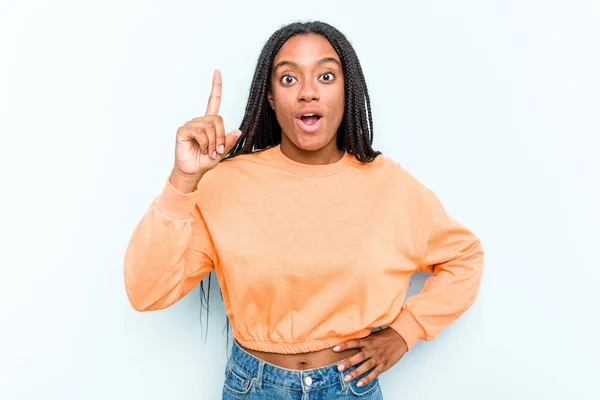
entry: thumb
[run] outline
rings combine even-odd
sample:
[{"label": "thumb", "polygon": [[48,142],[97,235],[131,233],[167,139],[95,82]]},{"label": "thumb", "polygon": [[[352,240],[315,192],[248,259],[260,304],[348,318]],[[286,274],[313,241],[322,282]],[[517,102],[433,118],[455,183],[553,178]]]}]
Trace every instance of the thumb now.
[{"label": "thumb", "polygon": [[228,154],[242,134],[242,130],[234,130],[226,135],[225,138],[225,143],[224,147],[225,147],[223,154],[225,155]]}]

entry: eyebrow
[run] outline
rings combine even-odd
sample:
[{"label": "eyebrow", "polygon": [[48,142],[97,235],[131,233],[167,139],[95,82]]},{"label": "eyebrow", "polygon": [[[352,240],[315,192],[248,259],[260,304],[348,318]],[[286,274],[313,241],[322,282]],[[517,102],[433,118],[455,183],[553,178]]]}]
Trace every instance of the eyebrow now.
[{"label": "eyebrow", "polygon": [[[318,61],[317,65],[321,65],[327,63],[332,63],[336,64],[339,68],[342,68],[341,64],[337,59],[330,57],[325,57]],[[289,61],[284,60],[280,62],[274,67],[273,71],[277,70],[280,67],[285,66],[298,67],[298,66],[295,62]]]}]

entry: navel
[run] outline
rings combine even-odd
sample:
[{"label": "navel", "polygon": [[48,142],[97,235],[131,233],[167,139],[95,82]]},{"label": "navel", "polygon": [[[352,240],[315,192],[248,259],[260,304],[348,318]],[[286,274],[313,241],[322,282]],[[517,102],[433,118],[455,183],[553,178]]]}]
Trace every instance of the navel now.
[{"label": "navel", "polygon": [[298,368],[296,369],[303,370],[307,369],[308,365],[306,362],[302,361],[301,360],[298,364]]}]

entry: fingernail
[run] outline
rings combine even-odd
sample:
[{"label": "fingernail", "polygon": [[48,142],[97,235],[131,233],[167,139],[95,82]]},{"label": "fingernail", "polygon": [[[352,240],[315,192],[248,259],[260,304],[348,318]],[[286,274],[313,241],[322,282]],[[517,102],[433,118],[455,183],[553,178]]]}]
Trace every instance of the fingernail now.
[{"label": "fingernail", "polygon": [[340,350],[340,346],[335,346],[333,349],[333,351],[337,351],[336,352]]},{"label": "fingernail", "polygon": [[347,383],[348,382],[352,379],[351,375],[346,375],[344,379]]},{"label": "fingernail", "polygon": [[339,371],[343,371],[345,368],[346,367],[342,364],[340,364],[339,363],[338,368]]},{"label": "fingernail", "polygon": [[218,149],[218,152],[221,154],[223,154],[224,150],[224,145],[220,145]]},{"label": "fingernail", "polygon": [[216,157],[216,153],[217,155],[216,151],[213,151],[211,155],[211,156],[214,160]]},{"label": "fingernail", "polygon": [[363,386],[363,382],[361,381],[360,380],[357,384],[358,388],[359,387]]}]

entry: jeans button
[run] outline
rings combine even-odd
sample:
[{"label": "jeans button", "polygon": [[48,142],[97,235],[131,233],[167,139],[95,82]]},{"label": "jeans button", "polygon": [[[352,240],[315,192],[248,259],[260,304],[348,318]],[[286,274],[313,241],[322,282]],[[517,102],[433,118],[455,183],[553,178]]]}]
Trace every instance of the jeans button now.
[{"label": "jeans button", "polygon": [[309,376],[307,376],[304,380],[304,382],[306,386],[310,386],[312,383],[312,378]]}]

